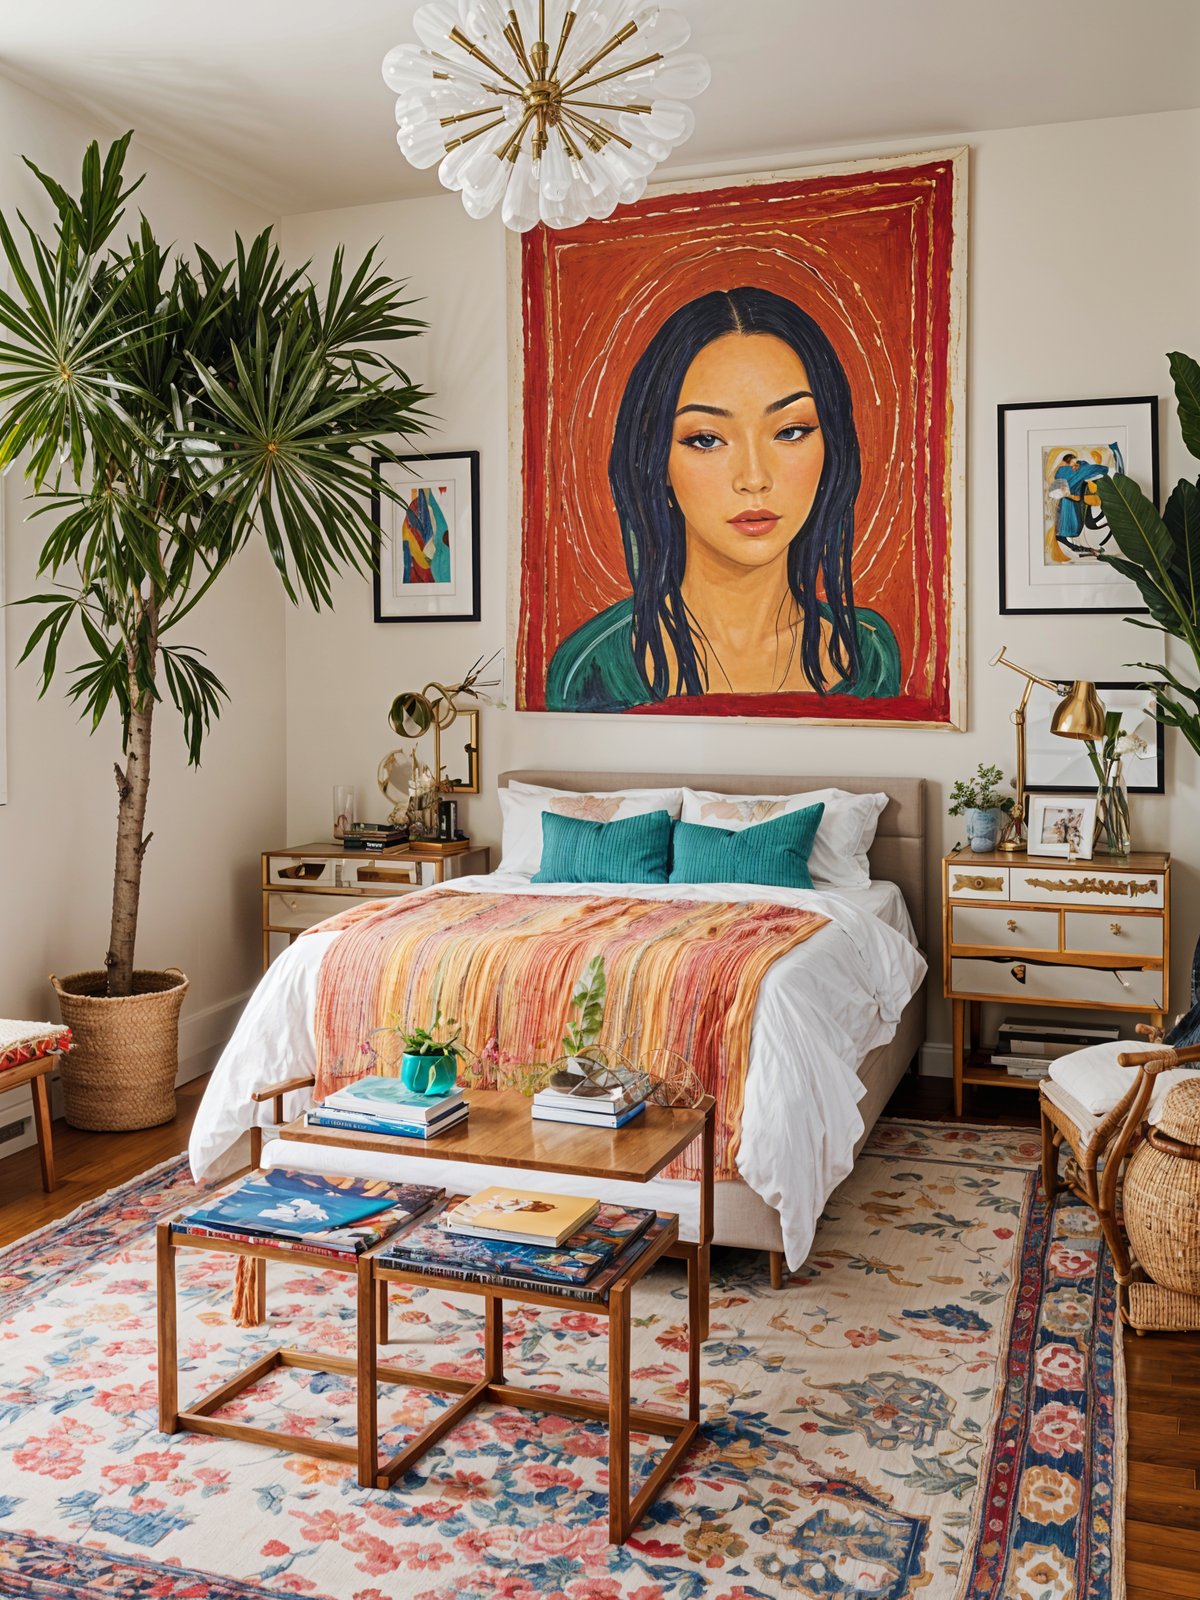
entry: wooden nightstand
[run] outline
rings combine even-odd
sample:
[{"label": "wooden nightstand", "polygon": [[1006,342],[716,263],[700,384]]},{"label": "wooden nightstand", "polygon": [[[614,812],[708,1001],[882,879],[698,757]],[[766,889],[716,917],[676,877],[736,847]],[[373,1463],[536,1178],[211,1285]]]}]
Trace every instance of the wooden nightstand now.
[{"label": "wooden nightstand", "polygon": [[1003,853],[978,854],[962,849],[943,858],[943,950],[944,994],[952,1001],[955,1110],[961,1116],[965,1084],[1037,1089],[1037,1082],[1014,1078],[990,1064],[981,1051],[983,1002],[1138,1014],[1161,1026],[1169,1003],[1170,914],[1170,856],[1138,852],[1125,857],[1100,857],[1088,862]]},{"label": "wooden nightstand", "polygon": [[318,843],[263,852],[261,882],[263,971],[271,964],[271,935],[286,935],[289,944],[305,930],[363,900],[386,898],[444,882],[446,878],[490,871],[491,849],[464,840],[444,845],[403,845],[379,852],[348,851],[333,843]]}]

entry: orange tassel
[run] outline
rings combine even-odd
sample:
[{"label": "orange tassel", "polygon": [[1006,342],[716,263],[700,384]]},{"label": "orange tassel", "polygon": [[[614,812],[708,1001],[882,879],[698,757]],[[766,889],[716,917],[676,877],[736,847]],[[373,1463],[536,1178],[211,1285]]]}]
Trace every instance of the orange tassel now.
[{"label": "orange tassel", "polygon": [[239,1326],[249,1328],[261,1325],[265,1320],[265,1261],[247,1256],[239,1256],[236,1265],[231,1312],[233,1321]]}]

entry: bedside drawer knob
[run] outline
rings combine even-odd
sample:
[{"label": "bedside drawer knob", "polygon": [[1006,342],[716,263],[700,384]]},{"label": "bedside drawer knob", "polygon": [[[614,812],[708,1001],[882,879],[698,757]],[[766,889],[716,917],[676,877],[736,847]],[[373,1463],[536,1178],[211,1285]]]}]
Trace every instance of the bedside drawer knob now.
[{"label": "bedside drawer knob", "polygon": [[1123,929],[1122,925],[1119,921],[1115,921],[1110,924],[1110,930],[1113,935],[1118,936],[1123,933]]},{"label": "bedside drawer knob", "polygon": [[1017,919],[1009,918],[1007,922],[1007,927],[1009,931],[1014,932],[1018,931],[1018,924],[1016,920]]}]

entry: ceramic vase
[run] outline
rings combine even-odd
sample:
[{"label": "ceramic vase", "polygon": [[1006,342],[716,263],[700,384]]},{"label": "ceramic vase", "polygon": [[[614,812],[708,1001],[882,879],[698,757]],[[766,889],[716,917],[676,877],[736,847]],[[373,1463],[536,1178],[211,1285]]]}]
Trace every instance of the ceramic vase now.
[{"label": "ceramic vase", "polygon": [[998,808],[983,809],[968,808],[965,813],[965,822],[967,838],[971,850],[976,853],[986,853],[995,849],[1002,822],[1002,811]]}]

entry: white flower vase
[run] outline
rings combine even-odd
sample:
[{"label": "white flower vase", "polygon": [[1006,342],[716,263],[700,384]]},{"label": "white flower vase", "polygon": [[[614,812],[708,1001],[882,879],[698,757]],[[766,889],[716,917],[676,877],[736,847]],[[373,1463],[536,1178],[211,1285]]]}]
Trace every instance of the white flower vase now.
[{"label": "white flower vase", "polygon": [[998,808],[982,809],[969,807],[965,812],[965,824],[968,843],[974,853],[987,853],[995,849],[1002,822],[1002,811]]}]

